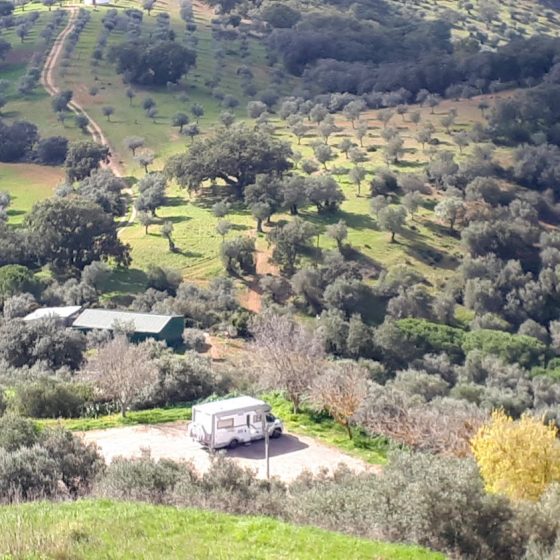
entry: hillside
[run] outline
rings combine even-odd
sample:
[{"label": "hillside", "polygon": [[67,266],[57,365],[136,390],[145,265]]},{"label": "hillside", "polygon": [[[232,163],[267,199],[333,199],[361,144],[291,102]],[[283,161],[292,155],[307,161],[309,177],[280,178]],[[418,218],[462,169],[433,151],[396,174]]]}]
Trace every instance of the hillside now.
[{"label": "hillside", "polygon": [[[172,88],[126,87],[109,58],[110,48],[126,40],[124,12],[135,4],[123,3],[117,9],[104,7],[86,12],[74,45],[52,70],[53,79],[59,91],[72,90],[73,98],[100,127],[109,141],[114,161],[134,183],[144,172],[123,143],[129,137],[142,137],[144,153],[156,159],[151,169],[162,169],[167,158],[191,144],[170,124],[174,113],[184,113],[197,125],[199,138],[209,135],[221,125],[220,116],[225,110],[252,127],[245,106],[267,92],[286,96],[303,87],[299,78],[284,71],[279,62],[267,60],[265,42],[251,33],[244,34],[220,24],[205,5],[193,3],[193,26],[183,40],[197,52],[196,66],[182,85]],[[355,250],[366,276],[376,277],[380,270],[404,261],[428,279],[441,283],[457,265],[463,251],[454,237],[447,234],[431,211],[439,197],[427,196],[399,244],[390,243],[371,216],[367,185],[379,169],[387,166],[385,147],[393,140],[375,110],[362,112],[361,120],[368,129],[360,143],[367,156],[354,164],[336,148],[348,140],[356,146],[354,125],[340,112],[334,112],[330,169],[339,182],[346,198],[337,214],[316,216],[311,210],[303,210],[303,217],[319,227],[318,247],[331,250],[336,244],[325,234],[328,226],[343,219],[348,227],[348,241]],[[195,197],[171,184],[155,225],[147,236],[139,223],[122,232],[122,240],[131,244],[133,264],[129,272],[118,272],[107,286],[109,293],[129,293],[145,287],[147,267],[157,265],[177,269],[187,279],[204,282],[223,272],[220,256],[221,236],[215,230],[217,222],[211,207],[224,196],[215,188]],[[408,102],[407,114],[420,112],[420,127],[433,126],[432,140],[444,148],[453,146],[453,138],[482,120],[477,107],[482,102],[492,105],[496,98],[492,96],[463,101],[449,100],[434,111]],[[88,137],[78,130],[71,114],[60,120],[61,113],[51,111],[49,98],[39,88],[28,98],[16,95],[15,89],[8,89],[6,119],[11,120],[26,118],[37,124],[40,130],[78,140]],[[428,3],[420,5],[394,2],[386,4],[396,19],[412,13],[418,21],[440,18],[451,22],[454,32],[477,25],[487,26],[478,10],[450,10],[449,2]],[[406,117],[395,116],[390,126],[402,139],[400,159],[388,166],[398,173],[420,173],[429,159],[416,140],[419,126]],[[12,221],[15,225],[34,200],[40,200],[62,181],[54,169],[51,177],[45,177],[44,193],[27,189],[27,176],[11,165],[4,174],[11,179]],[[295,138],[286,119],[279,118],[277,106],[271,110],[266,124],[276,137],[291,143],[299,161],[314,160],[314,147],[320,138],[320,129],[307,122],[300,140]],[[488,25],[496,32],[515,27],[523,37],[542,31],[555,33],[557,21],[552,17],[530,22],[531,2],[502,8],[519,19],[504,18]],[[183,34],[178,2],[157,2],[152,11],[141,20],[138,33],[149,36],[163,25],[180,38]],[[42,48],[37,31],[52,14],[44,11],[23,44],[15,39],[6,70],[15,80],[24,73],[26,61],[35,48]],[[252,235],[254,221],[245,208],[234,202],[227,218],[232,225],[232,232]],[[166,253],[166,241],[155,229],[166,220],[173,222],[175,243],[184,250],[177,253]],[[350,164],[363,169],[362,196],[357,195]],[[157,109],[152,119],[142,107],[147,97],[153,100]],[[458,113],[450,131],[439,122],[451,112]],[[195,118],[190,114],[193,106],[202,107],[203,116]],[[290,216],[279,212],[272,223],[281,223]],[[257,246],[264,249],[264,235],[257,234]],[[109,106],[114,114],[107,119],[103,112]],[[465,16],[450,19],[450,12]],[[133,99],[126,96],[126,90],[132,90]],[[466,148],[462,160],[472,149]]]},{"label": "hillside", "polygon": [[305,527],[297,527],[266,518],[234,516],[197,510],[104,501],[82,501],[71,503],[50,504],[42,502],[1,508],[0,555],[7,560],[70,558],[92,560],[105,558],[120,559],[207,559],[272,560],[288,559],[301,560],[342,560],[348,558],[355,560],[433,560],[444,559],[443,555],[416,547],[378,543]]},{"label": "hillside", "polygon": [[[429,558],[431,553],[357,538],[428,547],[455,558],[557,560],[560,554],[560,5],[554,0],[128,0],[88,5],[55,0],[0,0],[0,505],[0,545],[18,557],[37,557],[35,549],[60,558],[136,557],[281,558]],[[265,517],[244,518],[139,505],[146,502]],[[54,503],[68,498],[123,501]],[[205,404],[218,415],[205,417],[195,405]],[[238,396],[262,398],[225,403],[215,402]],[[259,440],[268,424],[271,448]],[[18,505],[41,497],[53,503]],[[253,403],[233,413],[238,402]],[[208,454],[205,445],[225,451]]]}]

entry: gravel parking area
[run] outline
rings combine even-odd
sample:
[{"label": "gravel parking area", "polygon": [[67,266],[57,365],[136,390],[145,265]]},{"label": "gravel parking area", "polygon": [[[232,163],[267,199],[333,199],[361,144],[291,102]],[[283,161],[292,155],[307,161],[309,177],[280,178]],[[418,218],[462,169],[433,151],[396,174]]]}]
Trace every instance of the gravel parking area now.
[{"label": "gravel parking area", "polygon": [[[202,472],[209,467],[209,452],[192,440],[187,433],[187,424],[183,422],[169,424],[136,426],[84,432],[82,436],[85,441],[94,442],[98,445],[102,454],[109,463],[116,456],[133,457],[140,456],[144,450],[149,450],[152,457],[191,461]],[[316,473],[323,469],[333,471],[339,464],[343,463],[356,472],[376,468],[361,460],[347,455],[334,448],[307,437],[285,433],[281,438],[270,440],[270,474],[286,481],[294,480],[304,469]],[[261,440],[232,450],[225,450],[226,454],[241,465],[255,470],[259,477],[264,477],[266,473],[264,454],[264,441]]]}]

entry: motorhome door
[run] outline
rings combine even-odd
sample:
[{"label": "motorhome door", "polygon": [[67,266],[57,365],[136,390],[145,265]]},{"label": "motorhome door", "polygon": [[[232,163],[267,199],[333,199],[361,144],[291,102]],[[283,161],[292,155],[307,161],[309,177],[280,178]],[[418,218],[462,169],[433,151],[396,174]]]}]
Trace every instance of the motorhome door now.
[{"label": "motorhome door", "polygon": [[247,426],[252,440],[263,436],[262,428],[262,414],[258,413],[249,413],[246,417]]}]

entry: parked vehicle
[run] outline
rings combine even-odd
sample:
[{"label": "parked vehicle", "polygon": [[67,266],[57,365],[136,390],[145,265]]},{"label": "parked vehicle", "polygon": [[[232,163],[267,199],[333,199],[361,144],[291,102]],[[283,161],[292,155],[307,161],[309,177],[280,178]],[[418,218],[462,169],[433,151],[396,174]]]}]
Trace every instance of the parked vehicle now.
[{"label": "parked vehicle", "polygon": [[189,436],[210,449],[215,449],[227,447],[232,449],[241,444],[265,438],[265,426],[270,438],[277,438],[282,435],[283,427],[282,421],[270,413],[270,405],[263,401],[246,395],[234,398],[215,401],[193,406],[192,413],[192,421],[189,426]]}]

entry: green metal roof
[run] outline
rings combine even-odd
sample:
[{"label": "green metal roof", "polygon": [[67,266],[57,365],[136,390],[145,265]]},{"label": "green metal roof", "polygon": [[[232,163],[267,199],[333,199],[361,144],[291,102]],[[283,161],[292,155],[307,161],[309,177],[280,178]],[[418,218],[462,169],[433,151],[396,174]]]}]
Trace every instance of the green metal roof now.
[{"label": "green metal roof", "polygon": [[77,328],[92,329],[103,329],[112,330],[116,323],[126,323],[133,324],[135,332],[140,333],[160,333],[172,319],[183,316],[175,315],[164,315],[111,310],[99,309],[87,309],[82,312],[73,323],[73,327]]}]

